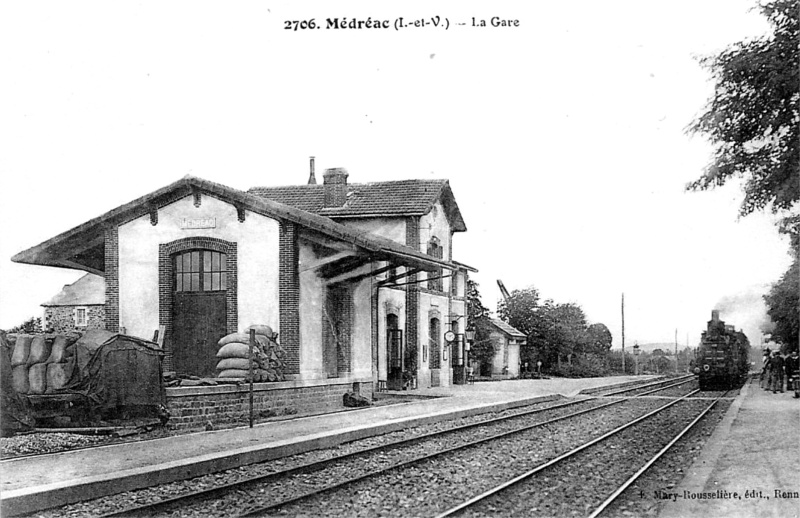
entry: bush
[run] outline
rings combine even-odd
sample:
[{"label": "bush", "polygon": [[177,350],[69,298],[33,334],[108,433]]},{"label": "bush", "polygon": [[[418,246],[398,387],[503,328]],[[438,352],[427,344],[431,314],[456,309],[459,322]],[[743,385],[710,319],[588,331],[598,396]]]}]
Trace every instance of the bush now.
[{"label": "bush", "polygon": [[587,354],[584,356],[577,356],[573,359],[572,364],[562,363],[561,368],[556,367],[551,372],[558,376],[574,378],[601,377],[610,375],[610,370],[608,362],[604,356],[593,354]]},{"label": "bush", "polygon": [[32,317],[26,321],[19,325],[7,330],[7,333],[38,334],[43,333],[41,322],[41,318],[37,317]]}]

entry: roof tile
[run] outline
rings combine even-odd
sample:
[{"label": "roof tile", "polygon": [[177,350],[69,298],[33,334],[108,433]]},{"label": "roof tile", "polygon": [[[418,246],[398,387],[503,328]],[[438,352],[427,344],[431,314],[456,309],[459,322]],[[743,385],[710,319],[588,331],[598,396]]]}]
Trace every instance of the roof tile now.
[{"label": "roof tile", "polygon": [[42,304],[42,306],[77,306],[100,305],[105,304],[105,293],[106,287],[104,278],[100,276],[92,274],[87,274],[70,285],[65,285],[63,289],[50,300]]},{"label": "roof tile", "polygon": [[249,193],[312,212],[332,217],[350,217],[384,215],[395,215],[399,216],[420,215],[427,213],[439,197],[448,181],[441,179],[436,180],[408,180],[352,184],[348,184],[347,202],[342,208],[323,208],[324,185],[306,185],[275,187],[255,187],[248,190]]}]

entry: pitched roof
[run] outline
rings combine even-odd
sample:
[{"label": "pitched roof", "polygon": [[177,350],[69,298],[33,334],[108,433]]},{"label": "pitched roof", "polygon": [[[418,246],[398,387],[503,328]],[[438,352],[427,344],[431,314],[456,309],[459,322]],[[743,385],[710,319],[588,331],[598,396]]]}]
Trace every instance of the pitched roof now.
[{"label": "pitched roof", "polygon": [[525,334],[503,321],[498,319],[490,319],[493,325],[499,329],[500,331],[509,336],[521,338],[527,338]]},{"label": "pitched roof", "polygon": [[340,218],[417,216],[426,215],[440,198],[454,231],[465,231],[466,227],[447,180],[437,179],[435,180],[408,180],[352,184],[348,184],[347,201],[343,207],[323,208],[324,192],[325,186],[320,184],[273,187],[255,187],[248,190],[249,193],[317,214],[324,215],[335,219]]},{"label": "pitched roof", "polygon": [[180,180],[110,211],[12,257],[12,261],[17,262],[84,270],[101,275],[104,269],[103,248],[105,228],[146,214],[151,210],[167,205],[182,197],[199,191],[219,198],[239,207],[260,214],[289,221],[337,240],[353,244],[376,256],[376,260],[384,260],[392,256],[403,264],[429,270],[434,270],[443,267],[455,271],[458,267],[450,262],[432,257],[415,249],[365,231],[346,226],[326,217],[199,178],[188,175]]},{"label": "pitched roof", "polygon": [[51,299],[40,305],[49,307],[52,306],[77,306],[100,305],[105,304],[105,291],[106,287],[104,278],[97,275],[87,273],[87,274],[71,284],[64,286],[62,290]]}]

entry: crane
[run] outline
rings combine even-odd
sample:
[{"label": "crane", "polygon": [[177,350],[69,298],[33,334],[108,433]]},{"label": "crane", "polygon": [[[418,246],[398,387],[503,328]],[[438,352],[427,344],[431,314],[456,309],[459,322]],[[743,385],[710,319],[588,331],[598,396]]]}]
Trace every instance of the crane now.
[{"label": "crane", "polygon": [[510,297],[510,295],[508,291],[501,280],[499,278],[497,281],[498,286],[505,301],[507,302]]}]

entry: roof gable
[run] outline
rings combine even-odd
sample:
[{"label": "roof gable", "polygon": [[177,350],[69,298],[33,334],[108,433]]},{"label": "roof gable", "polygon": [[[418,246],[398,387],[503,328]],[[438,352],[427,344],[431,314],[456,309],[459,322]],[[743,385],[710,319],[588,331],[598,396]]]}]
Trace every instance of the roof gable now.
[{"label": "roof gable", "polygon": [[527,338],[525,334],[503,321],[498,319],[490,319],[491,323],[499,330],[505,334],[512,337],[517,338]]},{"label": "roof gable", "polygon": [[64,286],[62,290],[51,299],[40,305],[49,307],[52,306],[77,306],[100,305],[105,304],[105,295],[106,287],[104,278],[97,275],[87,274],[71,284]]}]

